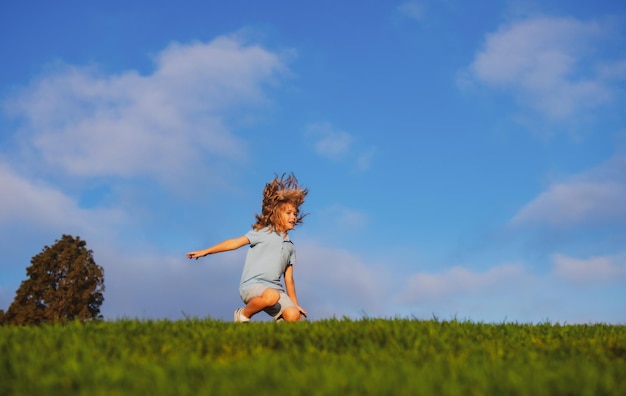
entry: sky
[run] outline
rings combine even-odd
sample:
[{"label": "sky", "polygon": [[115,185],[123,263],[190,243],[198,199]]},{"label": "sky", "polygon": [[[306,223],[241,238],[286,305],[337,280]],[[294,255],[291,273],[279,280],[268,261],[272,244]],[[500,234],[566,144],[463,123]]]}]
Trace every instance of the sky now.
[{"label": "sky", "polygon": [[292,172],[310,192],[300,211],[307,213],[304,223],[289,233],[298,253],[294,273],[299,302],[311,319],[376,317],[532,323],[626,323],[626,53],[626,3],[613,0],[484,1],[479,4],[454,0],[269,2],[249,1],[25,1],[0,3],[0,310],[9,307],[33,257],[66,234],[83,238],[104,272],[105,300],[100,310],[106,320],[125,318],[177,320],[192,317],[232,320],[233,310],[241,305],[237,288],[247,248],[188,261],[185,254],[247,233],[261,207],[262,189],[274,176]]}]

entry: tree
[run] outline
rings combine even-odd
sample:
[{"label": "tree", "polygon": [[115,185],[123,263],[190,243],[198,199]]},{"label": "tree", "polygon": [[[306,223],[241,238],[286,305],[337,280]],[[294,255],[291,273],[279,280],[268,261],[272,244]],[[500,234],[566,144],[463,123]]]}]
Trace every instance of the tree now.
[{"label": "tree", "polygon": [[104,300],[104,273],[102,268],[95,263],[92,252],[86,248],[86,242],[77,237],[63,235],[61,239],[56,241],[51,247],[45,246],[41,253],[33,257],[27,271],[29,278],[21,283],[13,302],[4,314],[3,323],[26,324],[37,324],[71,320],[82,320],[101,319],[100,307]]}]

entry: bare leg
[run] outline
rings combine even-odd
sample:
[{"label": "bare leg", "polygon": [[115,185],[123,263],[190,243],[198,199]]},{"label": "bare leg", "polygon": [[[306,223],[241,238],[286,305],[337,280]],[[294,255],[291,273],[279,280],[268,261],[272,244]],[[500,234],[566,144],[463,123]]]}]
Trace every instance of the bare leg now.
[{"label": "bare leg", "polygon": [[265,308],[275,305],[279,300],[280,296],[278,291],[272,288],[266,288],[263,292],[261,296],[255,297],[250,300],[242,311],[243,315],[248,318],[252,318],[251,317]]},{"label": "bare leg", "polygon": [[287,322],[295,322],[300,320],[301,318],[301,314],[299,310],[296,307],[290,306],[283,311],[282,315],[283,319]]}]

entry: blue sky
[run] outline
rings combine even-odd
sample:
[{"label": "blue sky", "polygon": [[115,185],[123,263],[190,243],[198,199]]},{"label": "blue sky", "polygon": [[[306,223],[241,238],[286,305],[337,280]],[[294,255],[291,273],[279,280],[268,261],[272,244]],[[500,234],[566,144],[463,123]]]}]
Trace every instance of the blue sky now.
[{"label": "blue sky", "polygon": [[484,1],[478,5],[460,1],[401,0],[328,2],[251,1],[105,2],[66,1],[54,4],[42,1],[5,2],[0,5],[0,176],[0,309],[8,308],[33,256],[65,234],[82,237],[105,272],[104,318],[179,318],[194,316],[229,320],[240,303],[237,288],[246,249],[189,261],[184,254],[246,233],[260,209],[261,189],[274,175],[292,171],[311,192],[302,210],[310,214],[291,235],[299,254],[294,273],[300,302],[314,320],[331,317],[413,317],[498,322],[626,323],[626,27],[626,6],[616,1]]}]

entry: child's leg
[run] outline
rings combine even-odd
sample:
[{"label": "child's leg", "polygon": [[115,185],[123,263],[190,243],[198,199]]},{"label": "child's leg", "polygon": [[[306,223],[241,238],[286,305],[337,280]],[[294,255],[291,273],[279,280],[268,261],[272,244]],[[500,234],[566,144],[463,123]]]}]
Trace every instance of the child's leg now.
[{"label": "child's leg", "polygon": [[285,309],[282,314],[282,318],[287,322],[295,322],[301,320],[301,314],[299,310],[294,306],[290,306]]},{"label": "child's leg", "polygon": [[298,308],[285,292],[280,291],[279,294],[280,296],[277,304],[264,310],[277,321],[283,320],[287,322],[295,322],[301,320],[302,316]]},{"label": "child's leg", "polygon": [[275,289],[268,287],[263,292],[260,296],[251,298],[242,312],[245,317],[250,318],[257,313],[266,308],[273,306],[278,302],[280,297],[279,292]]}]

